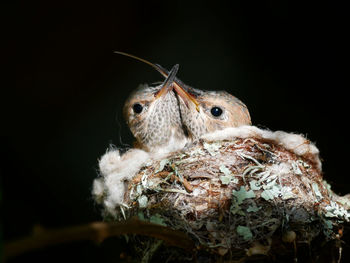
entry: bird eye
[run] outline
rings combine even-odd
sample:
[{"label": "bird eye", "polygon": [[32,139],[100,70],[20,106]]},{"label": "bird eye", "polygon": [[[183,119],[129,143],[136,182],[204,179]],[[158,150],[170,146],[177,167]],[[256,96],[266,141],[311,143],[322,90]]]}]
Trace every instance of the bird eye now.
[{"label": "bird eye", "polygon": [[212,108],[211,109],[211,114],[215,117],[220,117],[218,116],[222,115],[223,111],[220,107],[214,107]]},{"label": "bird eye", "polygon": [[141,113],[143,109],[143,106],[141,104],[137,103],[136,102],[133,106],[133,111],[137,114]]}]

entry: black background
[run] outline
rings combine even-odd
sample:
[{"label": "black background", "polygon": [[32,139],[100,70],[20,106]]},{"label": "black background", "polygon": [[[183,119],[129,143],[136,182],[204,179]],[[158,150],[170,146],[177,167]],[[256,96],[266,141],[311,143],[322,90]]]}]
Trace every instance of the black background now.
[{"label": "black background", "polygon": [[[319,147],[323,161],[324,176],[337,194],[349,194],[348,144],[348,97],[346,93],[349,58],[345,7],[332,3],[307,3],[295,5],[289,1],[225,1],[209,4],[199,1],[134,1],[116,2],[14,1],[2,7],[2,54],[5,67],[1,96],[1,155],[2,233],[5,241],[29,234],[35,223],[47,227],[58,227],[86,223],[102,218],[90,195],[92,182],[96,176],[97,160],[111,143],[119,146],[132,143],[132,138],[121,115],[121,108],[128,94],[140,84],[162,80],[161,76],[148,66],[115,54],[114,50],[125,51],[147,59],[170,69],[176,63],[180,63],[179,78],[189,85],[205,90],[227,90],[246,103],[251,113],[253,124],[272,129],[304,134]],[[52,248],[18,257],[13,263],[35,258],[39,263],[73,259],[86,262],[118,260],[120,251],[113,242],[107,241],[100,247],[88,242]],[[345,244],[345,258],[350,247]]]}]

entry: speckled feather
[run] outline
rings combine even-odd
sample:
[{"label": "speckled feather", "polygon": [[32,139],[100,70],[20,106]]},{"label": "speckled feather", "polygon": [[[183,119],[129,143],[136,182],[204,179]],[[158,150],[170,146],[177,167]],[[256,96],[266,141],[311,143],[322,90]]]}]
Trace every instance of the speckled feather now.
[{"label": "speckled feather", "polygon": [[[141,85],[137,90],[132,93],[126,102],[123,110],[126,121],[141,148],[148,150],[159,147],[165,147],[170,144],[175,144],[172,146],[182,148],[185,144],[187,139],[180,116],[179,103],[175,94],[172,90],[159,99],[155,99],[155,95],[163,86],[150,87],[147,85]],[[135,103],[142,103],[144,108],[143,112],[140,114],[136,114],[133,112],[132,107]]]}]

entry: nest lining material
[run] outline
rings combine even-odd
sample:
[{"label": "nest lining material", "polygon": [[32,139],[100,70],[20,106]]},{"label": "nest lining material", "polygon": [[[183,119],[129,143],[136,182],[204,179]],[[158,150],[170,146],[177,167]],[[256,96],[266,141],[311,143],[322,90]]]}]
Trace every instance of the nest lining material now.
[{"label": "nest lining material", "polygon": [[201,140],[180,152],[170,153],[166,156],[156,158],[151,154],[135,148],[120,156],[117,150],[108,151],[99,161],[101,176],[94,181],[93,193],[95,200],[103,205],[105,214],[121,220],[135,216],[142,220],[146,220],[186,232],[199,243],[222,255],[234,249],[243,250],[247,255],[264,254],[270,250],[272,237],[279,232],[283,241],[289,240],[301,242],[310,242],[318,236],[323,235],[328,239],[339,238],[338,230],[343,222],[350,222],[349,198],[336,196],[322,177],[321,164],[317,147],[302,136],[279,131],[273,132],[252,126],[245,126],[237,128],[231,128],[205,135]]}]

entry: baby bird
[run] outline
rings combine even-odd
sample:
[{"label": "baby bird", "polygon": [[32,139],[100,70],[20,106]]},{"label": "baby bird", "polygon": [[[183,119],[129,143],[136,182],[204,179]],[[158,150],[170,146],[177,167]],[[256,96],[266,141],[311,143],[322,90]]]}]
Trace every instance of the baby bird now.
[{"label": "baby bird", "polygon": [[[196,140],[206,133],[210,133],[230,127],[237,127],[245,125],[251,125],[251,120],[249,112],[245,104],[237,98],[225,91],[205,91],[193,88],[186,85],[176,78],[175,77],[174,89],[179,94],[180,110],[183,123],[192,140]],[[160,65],[156,65],[163,76],[168,76],[169,72]]]},{"label": "baby bird", "polygon": [[[246,125],[251,125],[251,120],[249,112],[245,104],[235,97],[224,91],[205,91],[193,88],[186,85],[181,81],[174,76],[173,84],[173,88],[176,92],[180,107],[171,105],[180,110],[180,119],[182,122],[184,130],[185,128],[184,134],[188,133],[188,139],[193,141],[199,138],[206,133],[210,133],[230,127],[236,127]],[[117,51],[116,53],[134,58],[151,66],[167,78],[170,76],[170,73],[160,65],[152,63],[148,61],[126,53]]]},{"label": "baby bird", "polygon": [[186,96],[179,96],[181,114],[183,123],[192,139],[195,140],[201,137],[202,135],[231,127],[236,127],[246,125],[251,125],[250,115],[245,104],[235,97],[224,91],[204,91],[192,88],[188,88],[187,92],[198,102],[199,111],[196,110],[196,105],[190,102]]},{"label": "baby bird", "polygon": [[187,141],[187,137],[180,116],[179,103],[174,92],[172,86],[179,66],[175,65],[169,73],[163,84],[155,87],[150,87],[146,85],[143,85],[130,95],[125,104],[123,110],[126,121],[131,131],[136,139],[136,147],[137,147],[150,152],[162,148],[163,150],[168,152],[175,151],[184,147]]}]

